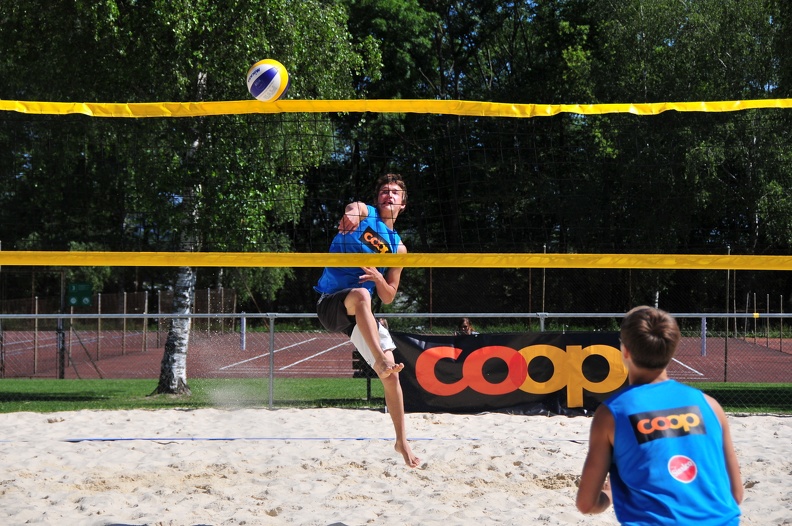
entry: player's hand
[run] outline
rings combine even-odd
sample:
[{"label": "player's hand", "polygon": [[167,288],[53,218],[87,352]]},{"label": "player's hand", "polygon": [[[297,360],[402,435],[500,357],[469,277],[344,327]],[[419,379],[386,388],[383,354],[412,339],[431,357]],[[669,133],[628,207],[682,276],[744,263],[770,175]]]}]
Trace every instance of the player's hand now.
[{"label": "player's hand", "polygon": [[360,222],[360,218],[359,214],[355,213],[345,213],[342,217],[339,223],[338,229],[340,233],[345,234],[352,232],[357,228]]},{"label": "player's hand", "polygon": [[364,273],[359,278],[360,283],[369,282],[374,282],[375,284],[381,280],[384,280],[384,277],[379,270],[375,267],[361,267]]}]

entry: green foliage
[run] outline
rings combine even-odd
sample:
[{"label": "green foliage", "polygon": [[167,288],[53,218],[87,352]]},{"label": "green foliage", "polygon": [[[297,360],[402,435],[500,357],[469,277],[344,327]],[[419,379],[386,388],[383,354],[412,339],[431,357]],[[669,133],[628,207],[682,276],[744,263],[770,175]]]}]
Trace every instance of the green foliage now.
[{"label": "green foliage", "polygon": [[[303,182],[305,171],[326,162],[331,126],[328,116],[282,116],[263,115],[189,119],[111,120],[87,123],[80,115],[25,120],[22,126],[0,124],[2,238],[6,249],[64,250],[76,245],[114,250],[293,251],[286,229],[301,217],[305,193]],[[150,102],[248,99],[244,73],[256,61],[269,56],[283,62],[291,76],[291,98],[344,98],[353,95],[352,74],[376,75],[376,67],[365,64],[347,30],[345,9],[316,0],[242,1],[227,5],[209,1],[69,2],[43,8],[28,0],[11,0],[0,5],[0,98],[14,100]],[[288,271],[258,273],[268,277],[247,282],[251,293],[270,298],[284,284]],[[112,278],[94,273],[98,285]],[[144,281],[164,286],[156,277]]]},{"label": "green foliage", "polygon": [[[65,283],[82,282],[87,283],[91,286],[91,290],[95,292],[101,292],[106,283],[110,280],[112,272],[111,267],[69,267],[64,270]],[[96,244],[75,242],[71,242],[69,247],[70,251],[100,251],[105,250],[103,246]]]},{"label": "green foliage", "polygon": [[259,297],[265,301],[274,301],[276,293],[287,279],[295,277],[291,268],[235,268],[229,270],[228,284],[237,291],[238,299],[241,305],[252,304],[257,312],[262,312],[266,310],[256,301]]},{"label": "green foliage", "polygon": [[422,6],[418,0],[345,0],[349,14],[349,30],[361,50],[366,50],[366,69],[359,71],[356,77],[358,95],[381,99],[422,98],[432,94],[432,87],[428,83],[435,73],[436,67],[431,53],[433,33],[436,29],[438,18]]}]

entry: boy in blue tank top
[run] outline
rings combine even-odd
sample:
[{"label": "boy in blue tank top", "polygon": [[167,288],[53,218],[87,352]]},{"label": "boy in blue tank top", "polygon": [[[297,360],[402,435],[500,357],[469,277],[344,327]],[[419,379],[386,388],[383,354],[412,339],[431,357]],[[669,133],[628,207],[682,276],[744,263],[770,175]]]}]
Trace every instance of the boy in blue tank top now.
[{"label": "boy in blue tank top", "polygon": [[655,308],[641,305],[627,313],[621,325],[621,351],[628,373],[629,386],[612,396],[598,407],[592,420],[588,455],[584,464],[577,495],[577,508],[584,513],[601,513],[612,503],[618,520],[623,526],[680,525],[713,526],[738,525],[743,491],[738,461],[733,446],[725,413],[715,400],[696,389],[667,378],[666,368],[673,356],[681,336],[677,323],[670,314]]},{"label": "boy in blue tank top", "polygon": [[[402,268],[393,267],[389,268],[363,267],[344,268],[326,267],[315,288],[320,295],[317,305],[318,318],[324,327],[331,332],[342,332],[348,335],[358,351],[378,375],[383,384],[386,404],[394,426],[396,437],[395,448],[409,467],[418,467],[421,461],[412,452],[406,436],[404,402],[398,375],[405,365],[395,363],[393,352],[395,347],[387,328],[376,321],[372,308],[372,298],[375,293],[383,303],[390,304],[395,298],[399,285]],[[394,229],[396,219],[406,206],[406,188],[400,174],[388,174],[379,178],[376,184],[376,207],[358,201],[348,204],[339,224],[338,231],[331,244],[330,252],[343,253],[406,253],[407,249]]]}]

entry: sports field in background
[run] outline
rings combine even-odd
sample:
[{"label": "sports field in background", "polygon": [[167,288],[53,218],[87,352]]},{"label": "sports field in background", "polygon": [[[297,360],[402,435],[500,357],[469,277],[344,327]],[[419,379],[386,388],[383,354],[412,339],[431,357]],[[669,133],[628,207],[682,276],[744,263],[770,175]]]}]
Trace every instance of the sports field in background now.
[{"label": "sports field in background", "polygon": [[[371,396],[365,379],[354,378],[353,346],[345,336],[324,331],[275,332],[275,350],[270,354],[270,333],[252,332],[245,335],[244,345],[239,333],[194,331],[190,343],[187,378],[200,386],[205,381],[218,381],[212,386],[239,384],[245,405],[254,400],[266,406],[270,372],[279,387],[274,392],[276,403],[301,400],[321,405],[332,399],[343,406],[345,398],[359,401]],[[688,383],[697,383],[727,394],[731,409],[768,406],[773,410],[792,410],[789,390],[763,389],[764,385],[792,384],[792,340],[753,338],[747,339],[707,337],[705,351],[700,337],[685,337],[667,371],[672,378]],[[91,380],[91,389],[96,389],[94,380],[150,380],[143,396],[153,391],[159,376],[165,334],[135,332],[104,331],[100,342],[95,331],[65,332],[71,355],[63,375],[66,380]],[[36,341],[31,331],[5,331],[4,336],[4,378],[28,378],[57,379],[57,338],[54,332],[39,332]],[[372,380],[374,398],[381,396],[378,381]],[[332,379],[343,380],[334,389]],[[4,393],[5,402],[14,393]]]},{"label": "sports field in background", "polygon": [[[686,337],[681,341],[677,354],[668,369],[670,377],[687,382],[755,382],[778,383],[792,382],[792,339],[730,338],[708,337],[703,350],[701,337]],[[65,371],[65,378],[158,378],[165,336],[150,332],[145,335],[141,332],[104,331],[100,342],[95,331],[82,331],[75,335],[65,334],[71,357]],[[195,331],[191,337],[188,355],[188,378],[264,378],[270,375],[270,333],[252,332],[245,335],[244,350],[239,333],[210,333]],[[282,378],[350,378],[353,374],[352,359],[353,345],[344,335],[318,331],[312,332],[279,332],[275,334],[275,349],[272,355],[274,376]],[[57,377],[57,338],[54,332],[39,332],[35,342],[32,331],[5,331],[4,336],[4,377]]]}]

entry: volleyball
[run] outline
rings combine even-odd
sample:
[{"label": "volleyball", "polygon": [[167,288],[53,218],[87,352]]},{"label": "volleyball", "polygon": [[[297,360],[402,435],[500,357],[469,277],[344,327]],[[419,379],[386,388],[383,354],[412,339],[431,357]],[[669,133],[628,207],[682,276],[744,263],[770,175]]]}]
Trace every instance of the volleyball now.
[{"label": "volleyball", "polygon": [[260,101],[267,102],[272,102],[281,98],[289,88],[290,82],[288,73],[285,67],[278,61],[271,59],[264,59],[253,64],[248,71],[246,76],[248,90],[254,98]]}]

